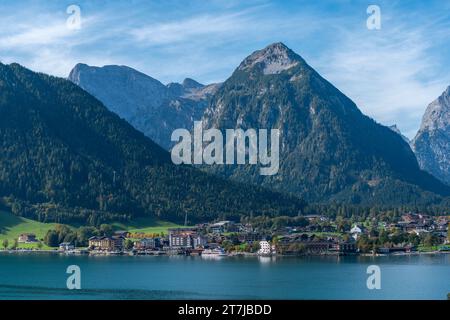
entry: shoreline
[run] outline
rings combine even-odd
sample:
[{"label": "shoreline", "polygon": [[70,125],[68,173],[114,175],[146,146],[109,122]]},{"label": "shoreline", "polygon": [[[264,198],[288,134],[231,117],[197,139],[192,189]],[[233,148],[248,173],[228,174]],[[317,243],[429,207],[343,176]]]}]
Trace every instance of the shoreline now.
[{"label": "shoreline", "polygon": [[[224,258],[245,257],[278,258],[288,258],[323,257],[347,257],[351,256],[356,257],[376,257],[407,256],[430,255],[450,254],[450,251],[432,251],[428,252],[393,253],[383,254],[362,253],[344,254],[335,253],[313,254],[291,255],[276,254],[268,255],[260,255],[253,253],[232,253],[225,256],[215,257],[206,257],[209,258],[216,258],[220,259]],[[184,257],[203,257],[200,255],[189,255],[177,254],[157,253],[133,254],[129,252],[68,252],[57,250],[40,250],[25,249],[21,250],[0,250],[0,254],[5,255],[9,254],[14,255],[26,254],[45,255],[79,256],[86,256],[90,257],[103,256],[139,257],[145,256],[148,257],[159,257],[163,256],[172,257],[177,256]]]}]

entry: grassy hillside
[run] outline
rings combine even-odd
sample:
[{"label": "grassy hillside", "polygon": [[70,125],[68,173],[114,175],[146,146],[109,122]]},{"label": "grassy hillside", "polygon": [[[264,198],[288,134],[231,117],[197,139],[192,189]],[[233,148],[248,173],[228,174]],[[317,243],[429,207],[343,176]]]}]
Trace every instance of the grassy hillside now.
[{"label": "grassy hillside", "polygon": [[[55,228],[56,224],[54,223],[43,223],[35,221],[21,217],[18,217],[8,212],[0,211],[0,245],[3,249],[2,243],[4,239],[8,239],[10,247],[14,242],[14,240],[18,238],[20,234],[27,233],[34,233],[39,240],[43,239],[48,230]],[[32,248],[37,247],[37,244],[19,244],[19,248]],[[43,248],[47,247],[44,244]]]},{"label": "grassy hillside", "polygon": [[173,228],[182,227],[182,226],[171,222],[156,220],[153,218],[138,218],[126,224],[122,223],[114,223],[112,224],[115,230],[122,230],[137,233],[139,232],[149,234],[154,233],[158,233],[158,234],[162,233],[167,234],[169,228]]}]

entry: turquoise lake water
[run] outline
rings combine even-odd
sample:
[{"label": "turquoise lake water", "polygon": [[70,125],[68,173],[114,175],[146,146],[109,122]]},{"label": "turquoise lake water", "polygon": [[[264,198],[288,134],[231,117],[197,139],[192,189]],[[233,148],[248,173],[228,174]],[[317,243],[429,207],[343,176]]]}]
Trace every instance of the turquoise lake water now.
[{"label": "turquoise lake water", "polygon": [[[0,299],[445,299],[450,290],[450,254],[410,256],[358,257],[254,258],[230,257],[214,260],[197,257],[155,257],[151,256],[141,257],[104,256],[99,257],[17,254],[0,254]],[[68,265],[78,265],[81,270],[81,290],[67,290],[66,281],[69,276],[66,272]],[[378,265],[381,270],[381,290],[368,290],[366,283],[369,276],[366,272],[369,265]]]}]

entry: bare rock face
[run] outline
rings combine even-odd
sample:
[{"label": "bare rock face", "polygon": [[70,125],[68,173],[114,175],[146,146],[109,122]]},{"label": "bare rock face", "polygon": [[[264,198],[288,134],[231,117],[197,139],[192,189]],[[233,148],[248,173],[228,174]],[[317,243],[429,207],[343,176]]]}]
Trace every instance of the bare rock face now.
[{"label": "bare rock face", "polygon": [[263,72],[265,75],[272,74],[278,74],[284,71],[294,67],[299,63],[294,54],[291,50],[282,43],[275,43],[261,50],[255,52],[244,60],[238,68],[238,70],[247,70],[259,65],[263,68]]},{"label": "bare rock face", "polygon": [[[275,43],[253,53],[240,63],[231,76],[222,84],[205,86],[189,78],[180,83],[171,83],[166,86],[154,79],[127,67],[109,66],[97,68],[79,64],[71,73],[70,79],[100,100],[111,110],[118,114],[161,146],[168,150],[175,144],[170,141],[172,131],[179,128],[191,129],[194,121],[202,119],[204,129],[215,128],[224,132],[228,129],[278,129],[280,133],[279,172],[271,176],[260,176],[260,165],[204,165],[201,169],[228,179],[298,196],[311,202],[331,202],[364,205],[400,205],[407,204],[426,205],[439,202],[450,193],[450,188],[429,173],[421,170],[409,143],[398,134],[398,130],[381,125],[363,114],[353,102],[319,74],[301,57],[282,43]],[[441,128],[450,122],[441,115],[427,124],[426,128]],[[437,145],[435,152],[447,150],[446,157],[449,150]]]},{"label": "bare rock face", "polygon": [[173,131],[178,128],[191,129],[194,120],[200,120],[209,98],[221,84],[203,85],[191,79],[185,79],[182,84],[176,83],[171,83],[166,86],[159,81],[127,66],[118,66],[114,65],[101,67],[94,67],[83,64],[77,64],[70,73],[69,79],[94,96],[99,100],[109,109],[132,124],[137,129],[142,132],[168,151],[174,145],[170,138]]},{"label": "bare rock face", "polygon": [[[296,216],[304,212],[305,202],[297,198],[246,185],[233,183],[204,173],[187,166],[178,166],[172,163],[170,154],[128,123],[106,108],[104,104],[81,88],[68,80],[33,72],[17,64],[4,65],[0,63],[0,197],[4,206],[3,197],[8,197],[8,204],[15,207],[15,214],[42,221],[86,225],[95,225],[101,222],[128,221],[134,217],[149,217],[181,223],[188,216],[191,223],[221,219],[237,220],[244,215],[284,216],[289,215]],[[144,82],[127,83],[134,88],[146,85],[158,89],[160,97],[165,97],[164,86],[133,71],[121,68],[112,68],[111,72],[124,76],[118,81],[114,76],[110,80],[113,85],[122,82],[125,86],[128,79],[136,77]],[[159,128],[159,124],[155,122],[154,127]]]},{"label": "bare rock face", "polygon": [[443,94],[428,106],[422,120],[421,127],[412,143],[412,147],[415,153],[421,168],[427,171],[446,183],[450,185],[450,85]]}]

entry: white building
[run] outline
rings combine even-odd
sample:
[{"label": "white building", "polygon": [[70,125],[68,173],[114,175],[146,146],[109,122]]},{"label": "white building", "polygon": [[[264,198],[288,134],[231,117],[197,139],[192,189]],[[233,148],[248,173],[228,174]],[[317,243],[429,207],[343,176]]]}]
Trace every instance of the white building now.
[{"label": "white building", "polygon": [[270,255],[272,252],[272,248],[269,242],[267,241],[261,241],[259,242],[260,248],[257,254],[264,255]]},{"label": "white building", "polygon": [[362,232],[362,229],[356,225],[350,230],[351,237],[352,236],[356,241]]}]

